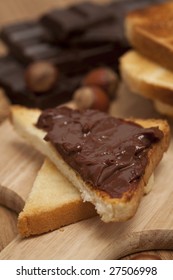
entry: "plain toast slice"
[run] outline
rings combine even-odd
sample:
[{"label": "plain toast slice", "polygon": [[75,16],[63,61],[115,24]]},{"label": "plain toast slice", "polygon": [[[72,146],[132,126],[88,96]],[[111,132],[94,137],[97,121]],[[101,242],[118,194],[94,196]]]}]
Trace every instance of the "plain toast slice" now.
[{"label": "plain toast slice", "polygon": [[153,62],[134,50],[131,50],[126,53],[120,58],[120,69],[121,75],[124,81],[132,92],[153,100],[156,105],[157,103],[157,109],[162,113],[169,115],[173,115],[173,103],[173,72],[162,67],[158,63]]},{"label": "plain toast slice", "polygon": [[95,216],[96,212],[94,206],[90,203],[82,201],[79,191],[62,175],[51,161],[46,158],[34,182],[33,187],[25,204],[23,211],[19,214],[18,221],[18,228],[19,232],[22,237],[27,237],[31,235],[36,235],[55,230],[59,228],[79,221],[85,219]]},{"label": "plain toast slice", "polygon": [[172,1],[161,4],[154,5],[141,9],[130,12],[126,17],[125,22],[125,29],[126,35],[130,44],[134,47],[142,54],[148,58],[169,69],[173,71],[173,32],[172,34],[173,26],[173,5]]},{"label": "plain toast slice", "polygon": [[144,192],[144,186],[146,186],[151,175],[163,156],[169,145],[169,140],[170,136],[169,127],[166,121],[162,120],[134,120],[135,123],[140,124],[143,128],[158,127],[163,133],[163,138],[158,142],[154,144],[148,152],[148,162],[143,175],[138,182],[137,187],[130,192],[124,192],[121,198],[113,198],[108,196],[103,192],[92,188],[92,186],[84,181],[77,172],[66,163],[51,143],[45,141],[44,139],[46,132],[36,127],[36,124],[41,112],[36,109],[28,109],[18,106],[13,106],[11,116],[14,127],[19,134],[26,139],[26,141],[50,159],[67,179],[79,190],[84,201],[88,201],[94,204],[97,212],[100,214],[102,220],[106,222],[115,221],[124,221],[132,217],[135,213],[139,205],[142,196]]}]

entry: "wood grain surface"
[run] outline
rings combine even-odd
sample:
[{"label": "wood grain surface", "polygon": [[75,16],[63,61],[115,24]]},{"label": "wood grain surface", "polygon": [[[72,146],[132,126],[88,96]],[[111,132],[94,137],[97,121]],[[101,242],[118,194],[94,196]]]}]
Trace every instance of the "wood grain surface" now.
[{"label": "wood grain surface", "polygon": [[17,215],[15,212],[11,211],[8,209],[4,207],[0,206],[0,218],[1,222],[0,229],[0,251],[2,250],[16,237],[17,233],[17,225],[16,227],[17,221]]},{"label": "wood grain surface", "polygon": [[[1,206],[0,207],[0,215],[1,219],[0,232],[0,253],[17,235],[17,214],[13,211]],[[128,260],[130,260],[135,258],[137,257],[143,259],[143,254],[147,255],[150,259],[151,254],[154,258],[158,258],[159,257],[163,260],[173,260],[173,251],[169,250],[156,250],[154,251],[147,251],[140,253],[129,255],[121,259]]]},{"label": "wood grain surface", "polygon": [[[0,137],[3,144],[1,147],[0,175],[0,204],[5,206],[9,208],[18,213],[22,210],[27,196],[31,188],[34,181],[36,175],[42,163],[42,156],[26,144],[14,131],[9,121],[4,121],[0,127],[1,135]],[[26,181],[26,173],[30,174]]]}]

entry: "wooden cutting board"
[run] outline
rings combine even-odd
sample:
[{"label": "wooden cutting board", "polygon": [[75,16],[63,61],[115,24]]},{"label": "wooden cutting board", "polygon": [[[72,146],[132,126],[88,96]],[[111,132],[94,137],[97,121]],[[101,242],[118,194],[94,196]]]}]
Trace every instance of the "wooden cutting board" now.
[{"label": "wooden cutting board", "polygon": [[[142,201],[136,214],[131,220],[121,223],[113,223],[105,224],[97,217],[83,221],[43,235],[26,239],[21,239],[18,235],[0,254],[0,259],[116,259],[135,252],[154,249],[173,249],[173,174],[172,170],[173,164],[173,139],[168,151],[155,172],[155,182],[152,190],[148,195],[143,197]],[[6,205],[17,212],[21,211],[28,194],[32,186],[36,174],[42,163],[43,159],[39,154],[30,147],[17,135],[8,120],[0,126],[0,139],[1,143],[0,148],[1,159],[0,164],[0,204]],[[117,116],[152,117],[158,117],[153,108],[151,102],[129,93],[123,84],[119,92],[119,99],[111,107],[110,113]]]}]

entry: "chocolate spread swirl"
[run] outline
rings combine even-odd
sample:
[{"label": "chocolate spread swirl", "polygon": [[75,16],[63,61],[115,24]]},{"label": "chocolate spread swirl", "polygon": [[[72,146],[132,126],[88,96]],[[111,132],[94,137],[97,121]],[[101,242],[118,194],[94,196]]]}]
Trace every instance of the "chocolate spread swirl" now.
[{"label": "chocolate spread swirl", "polygon": [[65,161],[82,177],[85,182],[90,184],[96,189],[103,191],[111,197],[116,198],[121,198],[124,192],[131,192],[136,186],[141,177],[144,173],[148,160],[148,151],[152,146],[152,144],[157,142],[163,137],[163,133],[156,127],[148,128],[144,128],[139,125],[129,121],[115,118],[105,113],[94,110],[87,110],[82,112],[64,107],[58,107],[43,111],[38,120],[37,127],[47,131],[45,140],[51,142]]}]

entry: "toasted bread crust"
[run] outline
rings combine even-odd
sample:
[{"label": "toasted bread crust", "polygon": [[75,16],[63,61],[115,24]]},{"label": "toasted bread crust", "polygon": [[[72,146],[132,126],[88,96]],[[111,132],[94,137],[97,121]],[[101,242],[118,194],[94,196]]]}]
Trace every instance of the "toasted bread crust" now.
[{"label": "toasted bread crust", "polygon": [[163,103],[173,106],[173,72],[170,71],[149,60],[138,52],[132,50],[129,51],[120,58],[120,69],[122,77],[124,81],[132,92],[139,94],[147,98],[160,101]]},{"label": "toasted bread crust", "polygon": [[136,48],[139,52],[148,58],[173,71],[173,63],[172,65],[173,57],[173,37],[172,33],[173,23],[173,3],[169,2],[170,3],[166,3],[152,6],[143,9],[130,12],[127,16],[125,20],[125,29],[126,35],[128,39],[132,46]]},{"label": "toasted bread crust", "polygon": [[96,212],[94,207],[91,203],[87,202],[83,203],[80,194],[72,184],[65,179],[53,164],[47,159],[46,159],[38,173],[32,189],[26,202],[23,211],[19,214],[18,221],[18,231],[22,237],[27,237],[31,235],[35,235],[40,234],[60,228],[60,227],[74,223],[78,221],[92,217],[96,215]]},{"label": "toasted bread crust", "polygon": [[48,210],[44,212],[38,213],[37,211],[33,211],[33,210],[29,213],[21,212],[18,219],[18,230],[21,236],[24,237],[28,237],[32,235],[37,235],[58,229],[64,226],[92,217],[96,214],[95,210],[92,204],[88,202],[83,203],[80,199],[79,201],[75,201],[70,203],[68,203],[60,207]]},{"label": "toasted bread crust", "polygon": [[66,226],[80,221],[86,219],[93,217],[96,213],[92,204],[88,202],[83,203],[79,199],[79,201],[72,202],[55,209],[51,210],[48,209],[47,211],[41,213],[33,212],[29,214],[30,213],[27,214],[23,212],[20,213],[18,223],[18,230],[21,236],[24,237],[28,237],[32,235],[37,235],[58,229],[64,226]]},{"label": "toasted bread crust", "polygon": [[113,198],[109,198],[101,194],[103,193],[93,189],[90,185],[85,183],[79,175],[72,168],[67,165],[55,149],[50,143],[44,141],[45,132],[39,129],[34,126],[40,113],[40,110],[32,110],[28,109],[18,106],[13,106],[12,109],[12,122],[15,128],[19,133],[23,137],[32,145],[42,153],[48,157],[57,167],[61,172],[81,193],[83,200],[92,202],[95,206],[97,211],[101,216],[102,220],[106,222],[113,221],[124,221],[130,218],[134,215],[136,211],[142,196],[144,192],[144,187],[147,183],[152,173],[162,157],[165,150],[167,150],[169,143],[169,127],[166,121],[160,120],[134,120],[135,122],[140,124],[144,127],[158,126],[163,132],[164,136],[162,140],[158,143],[154,144],[148,155],[149,161],[144,175],[141,179],[130,200],[126,192],[121,199]]}]

